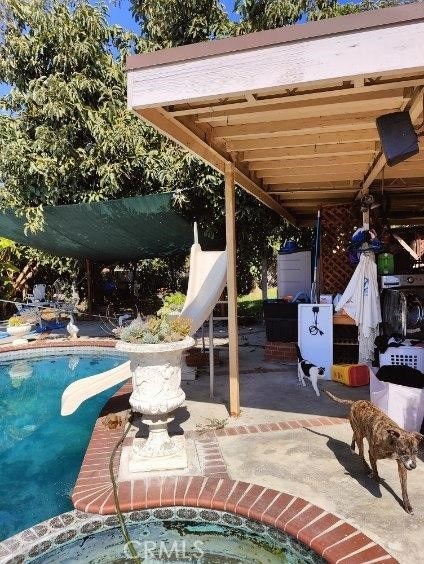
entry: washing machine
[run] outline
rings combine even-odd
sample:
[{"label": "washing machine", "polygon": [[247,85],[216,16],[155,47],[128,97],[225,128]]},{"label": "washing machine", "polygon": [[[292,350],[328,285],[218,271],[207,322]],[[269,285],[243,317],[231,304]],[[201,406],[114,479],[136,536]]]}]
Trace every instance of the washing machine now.
[{"label": "washing machine", "polygon": [[380,276],[382,321],[382,333],[389,336],[395,333],[402,335],[402,337],[410,339],[422,339],[424,336],[424,274],[412,273],[414,274],[392,275]]}]

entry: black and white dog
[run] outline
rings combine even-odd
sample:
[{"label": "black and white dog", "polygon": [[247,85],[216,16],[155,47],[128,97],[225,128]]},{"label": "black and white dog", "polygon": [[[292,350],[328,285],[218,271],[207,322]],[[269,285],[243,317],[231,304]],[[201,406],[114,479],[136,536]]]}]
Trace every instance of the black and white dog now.
[{"label": "black and white dog", "polygon": [[310,380],[314,390],[315,390],[317,396],[321,396],[317,385],[317,379],[325,373],[325,367],[318,367],[312,363],[304,359],[303,358],[299,347],[296,343],[296,347],[298,359],[298,378],[300,382],[304,386],[306,386],[305,379],[306,378]]}]

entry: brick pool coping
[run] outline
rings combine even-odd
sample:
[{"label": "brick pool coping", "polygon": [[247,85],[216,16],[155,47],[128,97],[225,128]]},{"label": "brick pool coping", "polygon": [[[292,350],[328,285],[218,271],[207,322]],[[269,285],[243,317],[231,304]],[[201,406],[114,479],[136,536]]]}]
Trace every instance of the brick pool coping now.
[{"label": "brick pool coping", "polygon": [[[125,512],[162,507],[184,506],[225,511],[256,520],[285,532],[311,548],[331,564],[362,564],[376,562],[395,564],[397,560],[391,556],[380,546],[344,520],[301,498],[282,492],[242,481],[232,480],[228,475],[217,438],[245,434],[288,431],[299,428],[341,424],[346,423],[346,419],[327,417],[318,417],[256,425],[233,426],[207,431],[189,431],[184,434],[186,438],[195,441],[199,454],[201,466],[201,475],[159,476],[117,482],[121,509]],[[132,386],[128,381],[105,405],[95,425],[72,496],[72,501],[76,509],[84,513],[112,514],[116,513],[108,466],[112,450],[122,435],[122,429],[108,430],[102,418],[109,413],[123,413],[128,407],[128,401]],[[114,464],[115,476],[118,472],[121,447],[116,454]],[[124,446],[132,445],[133,437],[126,437]]]},{"label": "brick pool coping", "polygon": [[44,337],[43,338],[25,343],[17,344],[12,343],[8,344],[0,345],[0,357],[4,353],[16,352],[30,350],[36,350],[46,348],[72,348],[85,347],[108,348],[114,348],[117,342],[117,339],[105,338],[78,338],[73,340],[65,337],[54,338]]}]

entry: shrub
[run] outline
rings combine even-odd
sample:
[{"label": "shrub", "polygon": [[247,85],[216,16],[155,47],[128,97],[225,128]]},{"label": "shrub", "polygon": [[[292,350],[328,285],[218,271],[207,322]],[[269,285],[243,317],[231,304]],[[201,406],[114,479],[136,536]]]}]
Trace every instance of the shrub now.
[{"label": "shrub", "polygon": [[180,311],[184,305],[186,297],[183,293],[179,292],[174,292],[164,297],[163,302],[162,308],[157,312],[161,315],[165,315],[172,312]]}]

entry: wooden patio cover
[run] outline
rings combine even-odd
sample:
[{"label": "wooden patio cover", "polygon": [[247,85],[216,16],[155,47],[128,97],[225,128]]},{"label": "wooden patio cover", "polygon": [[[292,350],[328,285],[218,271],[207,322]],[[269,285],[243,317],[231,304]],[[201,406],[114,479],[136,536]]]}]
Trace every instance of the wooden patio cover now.
[{"label": "wooden patio cover", "polygon": [[[363,193],[381,190],[383,173],[385,189],[391,196],[391,222],[396,223],[424,223],[424,152],[394,167],[388,167],[381,148],[375,122],[377,116],[401,110],[409,111],[413,124],[418,127],[423,123],[424,69],[424,3],[409,5],[353,15],[139,55],[128,58],[128,106],[140,117],[226,175],[227,213],[234,213],[232,174],[236,183],[291,222],[298,225],[310,223],[320,205],[352,202]],[[234,225],[227,216],[227,246],[229,250],[229,298],[236,316],[235,285]],[[239,368],[230,365],[230,374]],[[234,323],[229,331],[237,331]]]},{"label": "wooden patio cover", "polygon": [[128,105],[141,117],[223,172],[225,160],[235,162],[236,183],[292,222],[301,224],[314,216],[319,203],[345,203],[353,200],[360,190],[380,189],[383,167],[386,186],[392,197],[392,220],[398,222],[422,221],[423,201],[424,153],[394,167],[387,167],[381,152],[375,121],[377,116],[404,109],[409,110],[414,124],[422,123],[424,72],[424,3],[410,5],[298,25],[222,40],[175,48],[128,58]]}]

